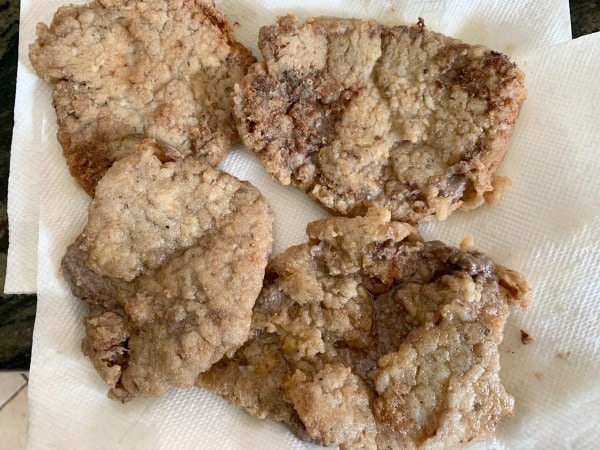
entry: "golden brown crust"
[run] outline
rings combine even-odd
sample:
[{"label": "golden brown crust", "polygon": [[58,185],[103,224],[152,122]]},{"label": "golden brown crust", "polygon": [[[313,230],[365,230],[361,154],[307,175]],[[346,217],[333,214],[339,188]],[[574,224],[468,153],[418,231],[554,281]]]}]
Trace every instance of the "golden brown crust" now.
[{"label": "golden brown crust", "polygon": [[493,190],[491,177],[505,153],[513,126],[525,96],[524,75],[506,56],[481,46],[470,45],[428,30],[421,21],[413,26],[386,27],[375,22],[355,19],[314,18],[302,23],[292,16],[284,16],[275,25],[262,27],[258,45],[266,61],[254,64],[234,92],[234,111],[241,137],[246,145],[260,156],[266,169],[284,184],[293,184],[334,213],[349,216],[361,215],[372,205],[391,210],[393,219],[417,223],[435,217],[444,219],[456,208],[471,209],[484,202],[483,194]]},{"label": "golden brown crust", "polygon": [[270,416],[287,424],[298,437],[329,446],[338,445],[342,448],[386,448],[455,447],[492,433],[501,417],[512,414],[514,401],[500,383],[498,350],[510,304],[523,304],[530,287],[521,275],[495,265],[489,258],[473,249],[463,251],[435,241],[423,242],[411,226],[390,221],[390,213],[382,209],[370,209],[365,217],[324,219],[308,225],[309,242],[289,249],[269,262],[262,291],[255,305],[252,320],[253,338],[231,357],[224,358],[199,377],[197,385],[215,392],[260,418]]},{"label": "golden brown crust", "polygon": [[238,349],[249,337],[252,308],[260,290],[268,256],[272,247],[272,214],[265,200],[256,188],[193,158],[177,162],[163,162],[155,155],[162,150],[154,142],[146,140],[140,146],[139,151],[116,162],[97,185],[96,198],[90,203],[88,224],[75,243],[69,246],[62,262],[63,272],[74,294],[95,307],[85,320],[86,334],[83,349],[110,388],[110,396],[125,401],[137,396],[156,396],[165,394],[170,386],[190,388],[199,374],[225,355]]},{"label": "golden brown crust", "polygon": [[151,137],[171,148],[172,157],[193,156],[215,166],[224,159],[229,148],[238,139],[231,113],[230,95],[234,85],[240,80],[255,59],[250,52],[235,40],[227,18],[217,11],[210,0],[183,1],[145,0],[98,0],[85,5],[65,6],[58,9],[50,26],[38,24],[36,41],[30,47],[30,59],[39,77],[54,84],[53,100],[59,125],[58,136],[71,171],[88,193],[93,194],[96,183],[113,162],[134,151],[135,146],[144,138]]}]

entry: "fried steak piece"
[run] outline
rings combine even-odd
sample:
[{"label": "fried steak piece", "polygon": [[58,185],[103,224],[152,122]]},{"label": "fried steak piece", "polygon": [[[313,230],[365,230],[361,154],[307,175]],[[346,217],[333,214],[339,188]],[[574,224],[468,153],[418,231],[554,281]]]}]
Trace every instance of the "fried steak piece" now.
[{"label": "fried steak piece", "polygon": [[232,356],[224,358],[200,376],[196,385],[209,389],[260,418],[271,417],[288,425],[300,438],[328,446],[338,445],[342,448],[414,448],[461,445],[492,433],[501,417],[513,414],[514,401],[500,383],[498,350],[510,305],[527,306],[529,285],[521,275],[496,264],[477,250],[452,248],[438,241],[424,242],[410,225],[392,221],[386,209],[369,209],[365,217],[324,219],[307,225],[308,243],[293,247],[268,262],[263,289],[255,305],[252,320],[253,337]]},{"label": "fried steak piece", "polygon": [[97,185],[96,196],[89,206],[89,220],[81,235],[68,248],[62,262],[62,269],[74,295],[94,306],[85,321],[86,335],[82,348],[110,388],[109,397],[126,401],[136,396],[160,396],[171,386],[191,388],[199,374],[225,355],[230,355],[248,339],[253,305],[260,291],[267,260],[272,247],[272,212],[257,188],[192,158],[174,162],[159,160],[160,148],[154,141],[144,140],[135,153],[116,162]]},{"label": "fried steak piece", "polygon": [[284,16],[274,25],[262,27],[258,44],[265,61],[256,63],[235,89],[234,112],[242,141],[260,157],[267,171],[284,184],[291,184],[305,190],[310,197],[337,215],[351,216],[362,215],[370,207],[386,207],[395,220],[417,223],[436,217],[442,220],[457,208],[472,209],[483,203],[485,194],[491,194],[495,186],[506,183],[493,175],[507,148],[514,124],[525,96],[524,74],[504,55],[478,45],[470,45],[429,30],[422,21],[413,26],[388,27],[373,21],[318,17],[302,23],[292,16]]},{"label": "fried steak piece", "polygon": [[133,152],[137,143],[147,137],[156,139],[169,151],[171,158],[195,157],[215,166],[224,159],[230,147],[238,138],[231,112],[231,91],[255,59],[249,51],[235,40],[227,18],[216,10],[212,0],[183,1],[143,0],[98,0],[85,5],[64,6],[58,9],[50,26],[40,23],[37,28],[37,40],[30,45],[29,56],[33,66],[40,77],[54,85],[53,100],[59,126],[58,137],[71,172],[91,196],[98,181],[113,162]]}]

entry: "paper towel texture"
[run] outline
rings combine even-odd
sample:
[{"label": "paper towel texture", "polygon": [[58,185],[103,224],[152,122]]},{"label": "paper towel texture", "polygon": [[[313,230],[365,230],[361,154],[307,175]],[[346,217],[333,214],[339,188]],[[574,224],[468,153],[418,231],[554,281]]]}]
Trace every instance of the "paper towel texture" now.
[{"label": "paper towel texture", "polygon": [[[274,22],[277,16],[293,11],[301,18],[318,15],[373,18],[387,24],[413,24],[420,15],[432,29],[469,42],[484,44],[495,50],[507,53],[518,62],[520,55],[530,50],[569,40],[571,36],[569,6],[567,0],[550,0],[546,2],[511,0],[504,1],[432,0],[413,2],[406,0],[338,0],[326,2],[315,0],[288,0],[284,1],[262,0],[224,0],[216,2],[220,10],[240,25],[235,28],[237,38],[258,56],[257,35],[260,26]],[[39,201],[42,188],[40,184],[46,169],[40,163],[42,156],[48,153],[58,155],[62,150],[56,139],[56,117],[51,104],[51,86],[36,78],[28,58],[28,45],[35,40],[35,26],[37,22],[50,23],[55,10],[61,5],[69,3],[62,0],[21,0],[21,11],[17,90],[15,108],[15,124],[11,154],[8,207],[10,226],[10,240],[5,287],[6,293],[34,292],[36,288]]]},{"label": "paper towel texture", "polygon": [[[237,29],[240,40],[254,49],[258,25],[272,22],[278,14],[294,9],[301,17],[320,14],[372,17],[388,22],[412,22],[420,14],[431,28],[515,54],[527,76],[528,96],[521,113],[507,157],[500,170],[514,181],[496,206],[453,215],[448,221],[421,227],[427,238],[440,238],[456,246],[465,235],[473,235],[477,247],[502,264],[525,273],[534,287],[533,305],[528,312],[511,316],[501,354],[503,384],[516,399],[516,418],[501,421],[495,440],[481,446],[499,448],[592,448],[600,438],[600,384],[600,282],[598,275],[600,260],[600,161],[597,157],[600,90],[596,82],[600,67],[600,35],[596,34],[563,45],[533,50],[559,39],[555,33],[564,18],[553,23],[546,20],[554,10],[538,3],[504,2],[500,4],[431,1],[405,7],[402,2],[331,2],[325,9],[316,2],[275,2],[223,1],[219,7],[241,26]],[[254,419],[202,390],[174,391],[159,400],[140,399],[124,406],[105,397],[105,386],[80,350],[84,305],[72,297],[58,270],[63,253],[85,223],[88,198],[69,175],[58,145],[47,140],[42,148],[33,148],[35,167],[43,167],[42,181],[31,190],[41,193],[39,235],[38,304],[29,387],[30,416],[29,445],[31,449],[60,448],[184,448],[240,448],[289,449],[313,448],[296,440],[279,424]],[[270,179],[256,158],[239,146],[221,167],[228,172],[251,181],[265,194],[275,213],[275,252],[305,240],[303,230],[307,222],[327,215],[300,192]],[[27,20],[49,20],[56,2],[48,2],[36,11],[31,2],[21,3]],[[42,86],[43,96],[30,93],[32,100],[49,103],[50,87]],[[36,131],[51,120],[52,110],[39,116]],[[526,346],[520,340],[521,328],[535,339]]]}]

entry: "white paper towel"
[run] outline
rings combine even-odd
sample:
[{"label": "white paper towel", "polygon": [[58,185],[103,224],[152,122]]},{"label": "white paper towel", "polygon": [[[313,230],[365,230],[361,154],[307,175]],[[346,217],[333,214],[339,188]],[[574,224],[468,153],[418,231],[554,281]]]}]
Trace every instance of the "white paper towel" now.
[{"label": "white paper towel", "polygon": [[[273,22],[277,16],[292,11],[303,18],[321,14],[375,18],[389,24],[412,24],[421,16],[432,29],[475,43],[485,44],[498,51],[506,52],[519,59],[519,55],[530,50],[570,40],[571,34],[568,0],[550,0],[545,2],[516,0],[495,1],[481,0],[426,0],[415,2],[408,0],[340,0],[325,2],[318,0],[223,0],[217,1],[218,7],[241,26],[235,28],[239,39],[258,55],[256,42],[258,30],[262,25]],[[15,124],[11,154],[8,207],[10,239],[5,287],[7,293],[34,292],[36,288],[39,201],[41,191],[46,189],[41,180],[46,169],[40,162],[45,153],[58,154],[61,150],[55,138],[56,120],[51,103],[51,87],[37,78],[28,59],[28,45],[35,40],[35,26],[38,21],[49,23],[57,7],[68,2],[64,0],[21,0],[21,11],[18,72],[15,114]],[[53,175],[48,182],[56,182]]]},{"label": "white paper towel", "polygon": [[[516,396],[517,416],[502,420],[496,438],[483,446],[498,448],[592,448],[600,439],[600,326],[597,318],[600,313],[600,161],[597,157],[600,135],[597,125],[600,94],[597,77],[600,72],[600,34],[536,51],[534,35],[529,41],[514,31],[519,22],[525,31],[534,29],[547,44],[553,32],[538,27],[537,6],[529,6],[530,20],[512,13],[492,31],[498,16],[489,12],[492,6],[472,6],[473,18],[465,12],[455,22],[442,13],[449,3],[432,1],[421,4],[433,13],[417,12],[434,28],[458,35],[466,30],[474,36],[503,39],[501,46],[483,42],[500,50],[513,43],[527,75],[529,93],[502,170],[514,180],[498,205],[452,216],[448,221],[422,227],[426,236],[457,244],[465,234],[473,236],[478,247],[506,266],[525,272],[534,286],[533,304],[529,312],[512,315],[501,350],[502,376],[508,391]],[[283,427],[271,421],[258,421],[210,394],[199,390],[173,391],[162,399],[139,399],[125,405],[106,399],[107,389],[80,350],[84,305],[72,297],[57,268],[66,247],[83,227],[88,199],[69,176],[59,149],[48,146],[40,154],[40,166],[44,168],[39,234],[38,304],[29,387],[30,416],[29,445],[31,449],[155,448],[260,449],[311,448],[295,439]],[[305,222],[325,214],[298,191],[281,186],[266,175],[257,160],[240,147],[224,163],[223,169],[251,181],[264,192],[276,213],[276,251],[303,239]],[[242,24],[238,30],[243,42],[253,47],[259,24],[272,22],[283,10],[280,2],[224,2],[221,9]],[[323,12],[330,14],[370,16],[391,21],[407,22],[398,3],[353,2],[339,3]],[[316,15],[324,11],[306,0],[293,9],[303,16]],[[520,329],[526,330],[536,340],[525,347],[520,342]],[[502,7],[514,12],[517,2],[503,2]],[[363,4],[371,5],[371,10],[362,10]]]}]

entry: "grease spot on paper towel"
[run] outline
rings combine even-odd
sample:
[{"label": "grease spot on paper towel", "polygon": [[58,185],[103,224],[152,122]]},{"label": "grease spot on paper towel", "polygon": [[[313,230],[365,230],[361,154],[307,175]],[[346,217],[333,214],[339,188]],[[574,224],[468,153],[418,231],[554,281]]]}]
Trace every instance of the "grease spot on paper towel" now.
[{"label": "grease spot on paper towel", "polygon": [[125,431],[119,440],[118,446],[122,448],[150,448],[154,446],[158,440],[155,432],[147,427],[142,426],[139,421],[138,423],[133,423],[131,427]]},{"label": "grease spot on paper towel", "polygon": [[555,354],[556,358],[564,360],[568,360],[571,358],[572,352],[572,351],[568,350],[570,351],[560,351]]},{"label": "grease spot on paper towel", "polygon": [[542,381],[543,380],[545,376],[543,372],[539,371],[537,371],[533,373],[535,377],[538,381]]}]

